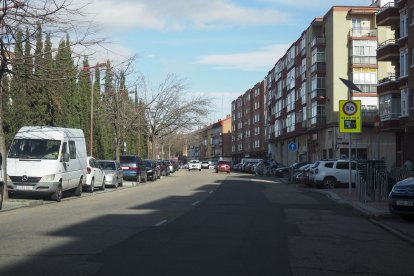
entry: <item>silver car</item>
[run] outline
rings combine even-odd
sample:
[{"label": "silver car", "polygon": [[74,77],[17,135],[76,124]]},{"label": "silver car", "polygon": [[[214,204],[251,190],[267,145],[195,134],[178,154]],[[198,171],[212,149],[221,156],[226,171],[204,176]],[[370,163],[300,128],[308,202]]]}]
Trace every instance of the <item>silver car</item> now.
[{"label": "silver car", "polygon": [[105,185],[112,186],[116,188],[123,185],[123,171],[121,167],[119,162],[115,160],[99,160],[98,163],[100,164],[105,175]]}]

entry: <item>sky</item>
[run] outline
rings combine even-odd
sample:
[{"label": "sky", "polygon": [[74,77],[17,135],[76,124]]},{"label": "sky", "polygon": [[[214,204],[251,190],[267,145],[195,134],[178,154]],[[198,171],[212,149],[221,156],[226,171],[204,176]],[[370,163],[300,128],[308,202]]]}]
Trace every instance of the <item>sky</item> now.
[{"label": "sky", "polygon": [[160,83],[169,74],[174,74],[185,82],[189,95],[210,97],[214,105],[206,121],[212,123],[231,114],[231,102],[262,80],[291,45],[311,23],[314,18],[325,15],[332,6],[370,5],[372,0],[214,0],[83,0],[88,2],[83,11],[99,26],[99,34],[111,42],[105,46],[106,50],[100,53],[100,58],[121,61],[136,55],[134,69],[145,77],[147,81],[153,85]]}]

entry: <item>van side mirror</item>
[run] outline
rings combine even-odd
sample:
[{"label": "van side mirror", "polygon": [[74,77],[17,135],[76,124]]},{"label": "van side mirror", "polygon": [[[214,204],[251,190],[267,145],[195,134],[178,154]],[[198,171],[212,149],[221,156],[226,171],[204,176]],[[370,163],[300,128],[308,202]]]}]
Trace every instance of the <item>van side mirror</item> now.
[{"label": "van side mirror", "polygon": [[69,153],[63,153],[61,157],[61,162],[69,162],[70,157]]}]

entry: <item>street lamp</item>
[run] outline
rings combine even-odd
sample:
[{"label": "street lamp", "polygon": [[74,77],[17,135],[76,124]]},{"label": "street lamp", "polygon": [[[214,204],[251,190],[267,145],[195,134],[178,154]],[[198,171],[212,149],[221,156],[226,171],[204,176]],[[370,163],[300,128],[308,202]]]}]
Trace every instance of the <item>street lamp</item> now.
[{"label": "street lamp", "polygon": [[91,77],[91,102],[90,121],[90,156],[93,156],[93,124],[94,120],[93,113],[93,109],[94,103],[93,98],[94,81],[92,72],[91,71],[92,69],[96,69],[102,67],[106,67],[107,64],[105,63],[101,63],[94,66],[89,66],[82,68],[82,71],[85,72],[89,72]]}]

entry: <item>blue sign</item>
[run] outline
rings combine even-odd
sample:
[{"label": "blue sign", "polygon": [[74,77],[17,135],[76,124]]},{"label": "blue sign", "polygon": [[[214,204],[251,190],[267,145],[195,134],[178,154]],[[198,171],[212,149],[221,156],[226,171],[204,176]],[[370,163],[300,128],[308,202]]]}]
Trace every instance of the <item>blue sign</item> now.
[{"label": "blue sign", "polygon": [[290,151],[296,151],[297,149],[297,144],[293,142],[289,143],[288,147]]}]

